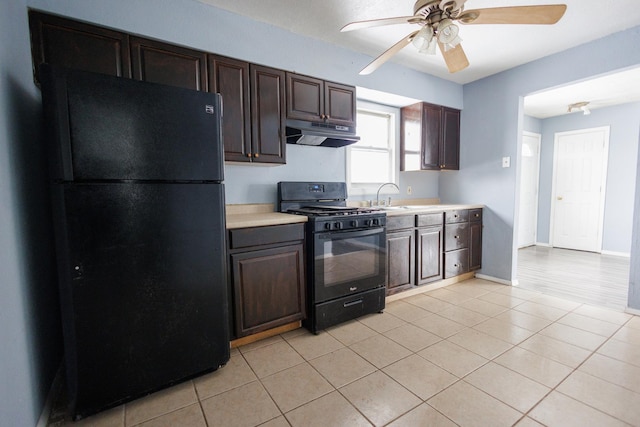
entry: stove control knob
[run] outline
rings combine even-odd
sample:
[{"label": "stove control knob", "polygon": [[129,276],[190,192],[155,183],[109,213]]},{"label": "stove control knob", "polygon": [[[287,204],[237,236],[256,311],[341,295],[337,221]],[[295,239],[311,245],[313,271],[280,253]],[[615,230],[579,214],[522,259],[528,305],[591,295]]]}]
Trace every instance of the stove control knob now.
[{"label": "stove control knob", "polygon": [[358,221],[356,220],[352,220],[350,224],[352,228],[357,228],[358,225]]},{"label": "stove control knob", "polygon": [[344,225],[340,222],[336,222],[335,225],[336,229],[341,230],[343,226]]},{"label": "stove control knob", "polygon": [[368,227],[372,225],[372,221],[371,219],[367,219],[364,221],[364,225]]},{"label": "stove control knob", "polygon": [[324,224],[325,229],[330,230],[332,228],[331,223],[328,222]]},{"label": "stove control knob", "polygon": [[379,220],[377,219],[372,219],[372,226],[378,226],[379,224]]}]

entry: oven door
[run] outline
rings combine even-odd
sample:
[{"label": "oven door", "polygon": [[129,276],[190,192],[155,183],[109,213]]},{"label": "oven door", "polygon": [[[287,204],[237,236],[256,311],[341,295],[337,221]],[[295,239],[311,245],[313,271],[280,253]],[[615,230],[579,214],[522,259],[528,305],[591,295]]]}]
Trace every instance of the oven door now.
[{"label": "oven door", "polygon": [[371,229],[318,233],[314,235],[313,270],[313,293],[316,303],[356,293],[385,285],[386,267],[386,232],[384,226]]}]

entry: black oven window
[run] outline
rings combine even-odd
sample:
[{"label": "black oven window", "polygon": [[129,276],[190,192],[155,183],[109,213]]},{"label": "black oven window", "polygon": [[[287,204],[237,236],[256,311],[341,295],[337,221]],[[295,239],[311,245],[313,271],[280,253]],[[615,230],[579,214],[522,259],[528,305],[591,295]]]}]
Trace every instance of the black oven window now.
[{"label": "black oven window", "polygon": [[328,287],[340,284],[364,279],[374,277],[379,274],[381,266],[380,248],[378,236],[369,236],[367,237],[352,238],[328,240],[324,242],[324,246],[323,253],[319,255],[324,275],[324,286]]}]

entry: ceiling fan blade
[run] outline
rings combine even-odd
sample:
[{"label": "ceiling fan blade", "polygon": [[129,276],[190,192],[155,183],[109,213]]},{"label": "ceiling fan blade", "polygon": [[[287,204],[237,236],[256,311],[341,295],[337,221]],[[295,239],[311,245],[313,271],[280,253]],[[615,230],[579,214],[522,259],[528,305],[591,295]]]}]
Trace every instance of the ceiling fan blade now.
[{"label": "ceiling fan blade", "polygon": [[419,31],[415,31],[402,39],[384,52],[373,61],[360,71],[359,75],[366,75],[370,74],[402,49],[408,45],[413,39],[418,32]]},{"label": "ceiling fan blade", "polygon": [[504,7],[479,9],[465,11],[457,19],[464,24],[555,24],[561,19],[566,10],[567,6],[563,4],[557,4],[553,5],[525,6]]},{"label": "ceiling fan blade", "polygon": [[403,17],[398,17],[379,19],[353,22],[346,25],[339,31],[344,32],[357,30],[374,27],[381,26],[398,24],[409,23],[415,23],[420,22],[423,18],[415,16],[405,16]]},{"label": "ceiling fan blade", "polygon": [[448,69],[450,73],[455,73],[469,66],[469,62],[463,49],[461,44],[459,44],[454,48],[446,50],[442,43],[437,43],[443,56]]}]

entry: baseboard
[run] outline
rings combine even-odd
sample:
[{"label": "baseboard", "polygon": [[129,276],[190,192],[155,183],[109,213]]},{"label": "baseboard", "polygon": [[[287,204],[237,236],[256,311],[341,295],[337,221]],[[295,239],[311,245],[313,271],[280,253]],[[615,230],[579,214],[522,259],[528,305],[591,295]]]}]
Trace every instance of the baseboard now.
[{"label": "baseboard", "polygon": [[551,247],[551,245],[549,243],[537,242],[536,241],[535,246],[547,247]]},{"label": "baseboard", "polygon": [[513,280],[511,281],[498,278],[495,277],[482,274],[476,274],[476,278],[485,280],[505,285],[510,286],[517,286],[518,284],[518,280]]},{"label": "baseboard", "polygon": [[636,315],[640,316],[640,311],[639,309],[629,308],[631,307],[626,307],[624,311],[627,313],[634,315]]},{"label": "baseboard", "polygon": [[56,398],[59,394],[62,386],[62,373],[63,369],[62,364],[57,371],[47,396],[43,409],[36,425],[36,427],[47,427],[51,414],[53,407],[54,402]]},{"label": "baseboard", "polygon": [[619,256],[620,257],[630,258],[630,253],[626,252],[622,252],[610,251],[602,250],[601,253],[603,255]]}]

